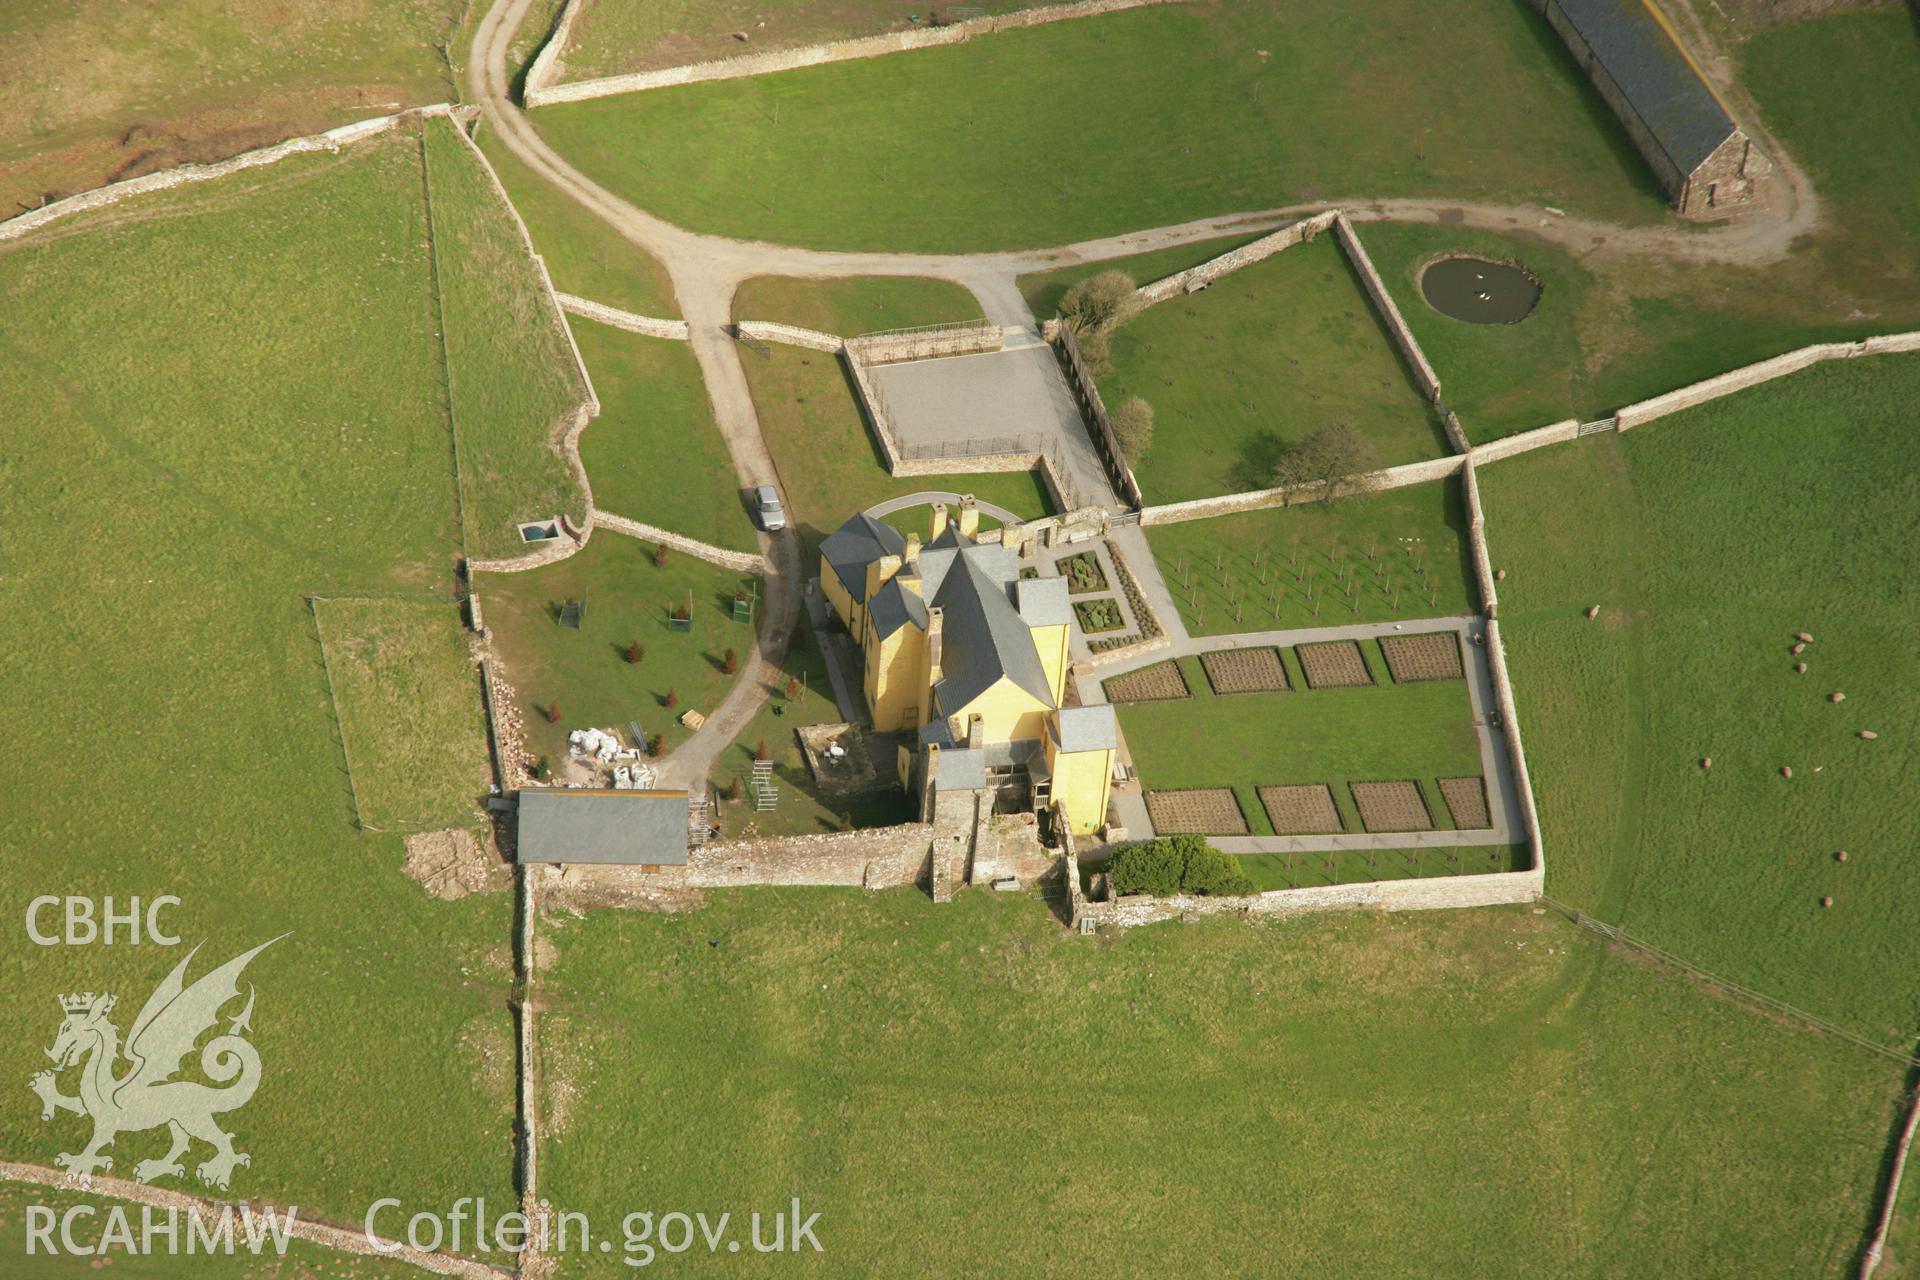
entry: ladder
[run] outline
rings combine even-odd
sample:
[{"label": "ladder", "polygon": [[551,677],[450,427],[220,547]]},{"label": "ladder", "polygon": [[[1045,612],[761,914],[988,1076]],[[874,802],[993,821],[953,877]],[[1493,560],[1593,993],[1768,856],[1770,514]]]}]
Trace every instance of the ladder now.
[{"label": "ladder", "polygon": [[773,765],[771,760],[756,760],[753,765],[751,786],[755,811],[771,811],[777,806],[778,791],[772,780],[772,769]]},{"label": "ladder", "polygon": [[708,842],[712,834],[708,816],[708,801],[704,798],[690,799],[690,816],[689,837],[691,846],[698,847]]}]

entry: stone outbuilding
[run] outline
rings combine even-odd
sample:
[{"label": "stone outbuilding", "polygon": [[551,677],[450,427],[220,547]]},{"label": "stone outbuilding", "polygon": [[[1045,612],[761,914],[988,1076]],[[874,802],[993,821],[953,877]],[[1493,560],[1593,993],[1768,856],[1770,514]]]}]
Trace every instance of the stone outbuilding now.
[{"label": "stone outbuilding", "polygon": [[1690,219],[1711,218],[1753,201],[1758,181],[1771,171],[1771,162],[1735,121],[1654,0],[1529,0],[1566,44],[1667,191],[1676,211]]}]

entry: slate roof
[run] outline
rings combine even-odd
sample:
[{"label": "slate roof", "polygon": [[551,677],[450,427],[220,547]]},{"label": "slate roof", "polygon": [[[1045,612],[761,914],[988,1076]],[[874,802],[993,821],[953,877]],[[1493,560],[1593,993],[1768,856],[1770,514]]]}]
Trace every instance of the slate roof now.
[{"label": "slate roof", "polygon": [[1615,82],[1660,147],[1684,175],[1692,173],[1737,128],[1726,109],[1645,0],[1557,0],[1562,13]]},{"label": "slate roof", "polygon": [[900,555],[904,553],[905,539],[899,531],[861,512],[851,518],[821,543],[821,555],[840,579],[855,603],[864,603],[866,566],[883,555]]},{"label": "slate roof", "polygon": [[870,620],[877,634],[883,639],[890,637],[911,621],[924,631],[928,622],[927,606],[921,596],[901,585],[901,575],[897,575],[882,586],[868,606]]},{"label": "slate roof", "polygon": [[652,791],[557,789],[525,789],[518,794],[516,858],[519,862],[669,865],[686,863],[689,843],[689,797],[686,791]]},{"label": "slate roof", "polygon": [[1017,580],[1018,560],[1002,547],[990,544],[961,551],[932,601],[944,611],[942,677],[934,689],[944,714],[957,714],[1003,677],[1010,680],[1046,705],[1052,706],[1051,692],[1030,632],[1010,597],[1009,584]]},{"label": "slate roof", "polygon": [[1031,627],[1069,625],[1072,619],[1068,581],[1062,577],[1017,580],[1016,587],[1017,610],[1021,618]]},{"label": "slate roof", "polygon": [[986,760],[984,751],[976,749],[943,749],[939,754],[935,783],[939,789],[979,790],[986,786]]},{"label": "slate roof", "polygon": [[1068,753],[1084,751],[1116,749],[1118,744],[1117,725],[1113,708],[1105,703],[1060,709],[1057,715],[1056,737],[1061,751]]}]

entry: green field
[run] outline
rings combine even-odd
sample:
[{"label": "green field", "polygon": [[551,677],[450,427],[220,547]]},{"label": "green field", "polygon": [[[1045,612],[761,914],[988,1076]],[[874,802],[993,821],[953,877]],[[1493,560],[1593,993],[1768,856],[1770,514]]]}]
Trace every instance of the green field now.
[{"label": "green field", "polygon": [[[0,579],[0,614],[31,628],[31,640],[0,647],[0,714],[12,749],[35,770],[0,815],[0,909],[19,926],[31,896],[52,892],[100,897],[177,895],[176,932],[205,945],[195,975],[265,939],[291,932],[246,971],[259,993],[253,1036],[267,1070],[257,1097],[225,1121],[253,1162],[236,1174],[229,1195],[287,1203],[348,1223],[383,1194],[438,1204],[464,1194],[511,1199],[513,1084],[509,988],[511,905],[501,894],[438,902],[402,875],[402,836],[359,834],[308,596],[402,595],[454,605],[458,529],[426,243],[419,141],[398,134],[223,181],[122,204],[0,250],[0,420],[34,424],[6,436],[0,524],[39,539]],[[117,992],[121,1030],[180,956],[152,946],[14,947],[0,1013],[23,1083],[56,1029],[60,991]],[[69,1114],[43,1124],[30,1100],[0,1112],[0,1150],[42,1164],[84,1142],[85,1125]],[[126,1134],[115,1147],[116,1173],[164,1149],[163,1133]]]},{"label": "green field", "polygon": [[1341,498],[1330,504],[1315,502],[1150,528],[1147,535],[1157,564],[1190,633],[1202,635],[1457,615],[1478,611],[1466,549],[1464,500],[1457,481],[1451,480]]},{"label": "green field", "polygon": [[1068,288],[1080,280],[1111,270],[1121,270],[1141,286],[1201,264],[1259,237],[1253,233],[1190,243],[1116,259],[1081,263],[1018,276],[1016,283],[1036,317],[1043,320],[1054,317]]},{"label": "green field", "polygon": [[527,226],[537,250],[544,259],[556,289],[641,315],[672,318],[680,314],[671,281],[660,262],[627,240],[607,222],[549,184],[517,158],[492,130],[481,126],[475,138]]},{"label": "green field", "polygon": [[1232,855],[1260,892],[1326,885],[1528,870],[1531,858],[1526,845],[1420,847],[1395,850],[1346,850],[1293,854],[1264,853]]},{"label": "green field", "polygon": [[[682,915],[608,911],[545,922],[557,960],[541,979],[553,1007],[539,1022],[547,1102],[541,1181],[556,1205],[611,1222],[637,1206],[771,1211],[799,1195],[825,1251],[768,1265],[824,1274],[1023,1277],[1046,1273],[1151,1277],[1205,1273],[1367,1276],[1621,1275],[1843,1276],[1861,1237],[1901,1074],[1894,1064],[1733,1005],[1663,970],[1611,953],[1555,917],[1518,911],[1329,915],[1262,924],[1227,919],[1140,929],[1105,941],[1069,939],[1039,900],[969,891],[938,907],[917,892],[766,889],[710,894],[706,910]],[[670,1259],[676,1273],[733,1275],[741,1261],[699,1249]],[[571,1256],[561,1277],[621,1274],[617,1260]]]},{"label": "green field", "polygon": [[1449,450],[1437,419],[1408,376],[1344,256],[1331,237],[1321,237],[1234,272],[1204,291],[1157,304],[1117,327],[1111,337],[1112,371],[1098,380],[1110,413],[1137,395],[1156,409],[1152,445],[1132,465],[1149,505],[1273,487],[1273,466],[1285,449],[1322,428],[1345,423],[1364,435],[1376,450],[1375,465],[1390,466],[1444,455]]},{"label": "green field", "polygon": [[1360,649],[1376,683],[1369,687],[1308,689],[1294,651],[1282,650],[1290,691],[1214,695],[1197,657],[1178,660],[1192,697],[1184,700],[1118,704],[1115,709],[1135,768],[1147,790],[1232,787],[1252,835],[1274,835],[1255,789],[1261,785],[1329,784],[1347,831],[1364,830],[1346,783],[1418,779],[1436,830],[1451,827],[1435,778],[1482,774],[1481,757],[1466,686],[1462,681],[1435,681],[1393,686],[1377,642],[1365,641]]},{"label": "green field", "polygon": [[598,508],[722,547],[757,553],[759,544],[726,443],[715,423],[700,371],[688,343],[638,335],[575,317],[570,321],[603,409],[581,438],[580,449]]},{"label": "green field", "polygon": [[432,244],[437,261],[434,278],[444,330],[466,549],[477,558],[513,556],[526,550],[516,525],[565,513],[581,526],[586,504],[563,452],[562,440],[586,394],[572,356],[562,318],[554,311],[505,205],[478,162],[445,119],[426,120],[424,149],[431,190]]},{"label": "green field", "polygon": [[821,279],[757,276],[742,282],[732,302],[735,319],[778,322],[847,337],[888,329],[979,320],[981,307],[971,291],[956,282],[925,277],[862,276]]},{"label": "green field", "polygon": [[1049,512],[1044,485],[1032,472],[894,478],[885,471],[840,359],[827,353],[774,344],[765,353],[743,352],[743,360],[763,433],[774,458],[789,505],[789,518],[810,549],[854,514],[885,499],[927,490],[967,492],[1030,519]]},{"label": "green field", "polygon": [[[777,0],[752,3],[747,0],[668,0],[664,3],[635,0],[591,0],[583,5],[565,50],[564,73],[567,81],[757,54],[828,41],[910,29],[931,20],[931,11],[910,9],[886,0]],[[992,14],[1030,7],[1044,0],[991,0],[978,8]]]},{"label": "green field", "polygon": [[287,6],[252,0],[181,0],[131,7],[114,0],[25,0],[0,7],[0,217],[37,205],[45,194],[67,194],[180,164],[220,160],[243,150],[413,106],[458,98],[444,49],[466,6],[458,0]]},{"label": "green field", "polygon": [[[1920,1012],[1911,984],[1887,980],[1920,961],[1920,903],[1905,861],[1920,826],[1912,728],[1920,714],[1911,658],[1915,615],[1911,550],[1920,536],[1920,479],[1907,441],[1920,382],[1920,358],[1887,356],[1823,366],[1621,435],[1604,435],[1497,463],[1481,474],[1492,560],[1506,571],[1500,612],[1548,852],[1549,892],[1705,967],[1907,1050]],[[1816,639],[1797,660],[1788,650],[1803,629]]]},{"label": "green field", "polygon": [[1396,195],[1546,204],[1626,223],[1660,219],[1665,204],[1644,164],[1548,26],[1514,0],[1466,0],[1441,8],[1368,0],[1339,5],[1216,3],[1151,8],[993,36],[956,46],[758,77],[543,107],[532,118],[552,144],[603,185],[683,227],[822,248],[962,251],[1047,245],[1294,203]]},{"label": "green field", "polygon": [[[566,759],[568,732],[587,727],[623,731],[629,721],[639,721],[648,735],[663,734],[668,751],[691,734],[677,719],[689,709],[710,714],[738,678],[721,670],[725,650],[734,649],[743,665],[755,647],[755,626],[730,620],[735,591],[755,592],[757,581],[675,551],[657,568],[651,561],[656,545],[603,530],[574,556],[530,571],[480,576],[477,587],[503,674],[518,695],[530,754],[547,757],[555,769]],[[568,600],[586,602],[585,616],[579,629],[559,626],[560,607]],[[691,605],[691,631],[673,631],[668,623],[675,606]],[[638,639],[645,655],[638,665],[626,662],[625,649]],[[557,702],[562,715],[552,724],[539,711]],[[669,690],[678,694],[679,704],[670,710],[663,703]]]},{"label": "green field", "polygon": [[484,712],[477,671],[456,605],[350,599],[314,601],[313,610],[324,653],[329,686],[334,696],[358,814],[364,825],[379,828],[472,824],[490,782]]}]

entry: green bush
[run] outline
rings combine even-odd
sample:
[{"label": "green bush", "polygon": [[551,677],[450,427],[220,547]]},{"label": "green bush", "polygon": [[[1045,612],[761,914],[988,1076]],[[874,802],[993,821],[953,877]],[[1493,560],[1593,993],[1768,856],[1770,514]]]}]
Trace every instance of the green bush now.
[{"label": "green bush", "polygon": [[1244,896],[1256,892],[1255,886],[1232,857],[1212,847],[1199,835],[1181,834],[1125,847],[1109,860],[1106,867],[1114,892],[1122,895],[1143,893],[1161,896],[1183,893],[1206,896]]}]

